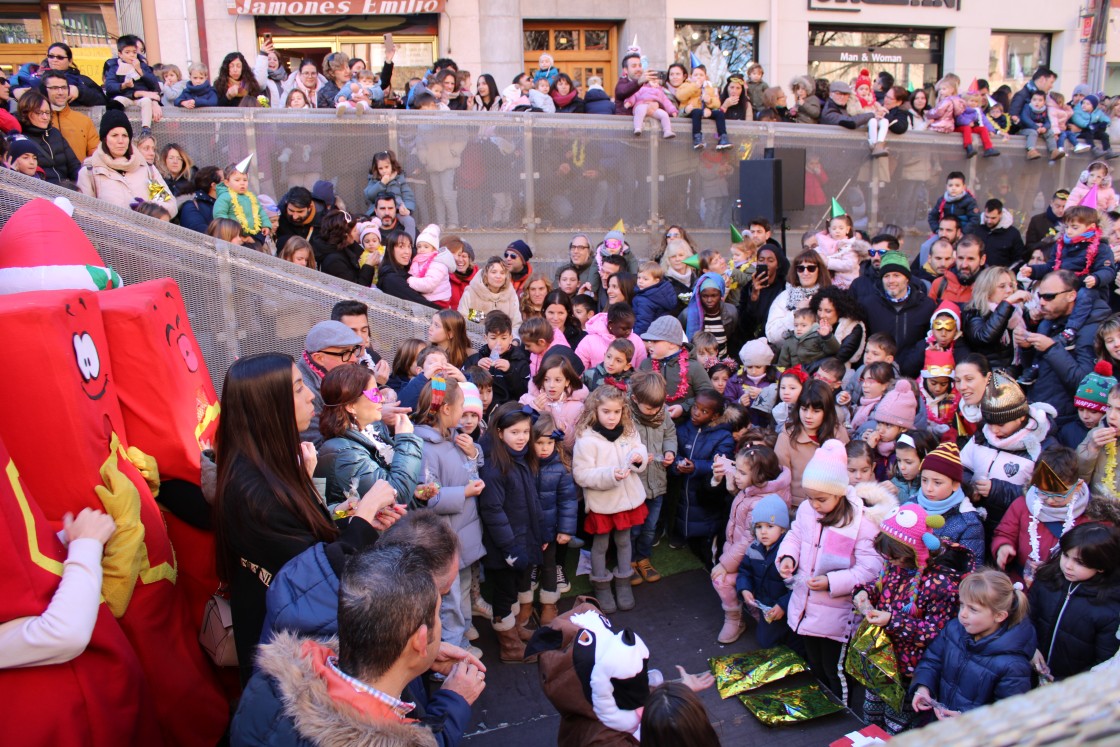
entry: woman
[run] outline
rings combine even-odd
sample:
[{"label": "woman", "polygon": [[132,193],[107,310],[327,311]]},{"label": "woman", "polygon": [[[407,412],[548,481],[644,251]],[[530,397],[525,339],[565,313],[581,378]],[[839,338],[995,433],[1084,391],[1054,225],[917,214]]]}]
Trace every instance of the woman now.
[{"label": "woman", "polygon": [[36,91],[29,90],[18,100],[17,117],[24,136],[35,142],[39,150],[38,165],[44,171],[46,182],[71,189],[78,179],[82,165],[59,129],[51,125],[51,107],[46,98]]},{"label": "woman", "polygon": [[314,415],[314,395],[290,357],[276,352],[237,359],[226,374],[221,401],[222,414],[215,443],[217,478],[214,509],[218,577],[229,586],[236,649],[243,683],[252,675],[254,654],[265,618],[265,597],[269,582],[286,562],[318,542],[340,543],[339,548],[359,549],[373,544],[376,529],[384,530],[398,518],[392,487],[383,481],[371,485],[351,507],[353,514],[342,531],[332,521],[310,479],[318,464],[314,446],[299,443],[300,430],[308,428]]},{"label": "woman", "polygon": [[964,340],[968,350],[982,354],[987,358],[990,367],[1009,369],[1015,362],[1015,347],[1012,337],[1014,329],[1024,325],[1022,305],[1032,299],[1029,291],[1018,289],[1015,274],[1005,267],[990,267],[983,270],[974,281],[972,297],[962,312],[961,323]]},{"label": "woman", "polygon": [[543,316],[544,302],[545,298],[552,289],[552,283],[546,276],[540,273],[533,273],[526,281],[520,296],[520,308],[522,320]]},{"label": "woman", "polygon": [[410,287],[408,283],[409,271],[415,251],[411,238],[404,230],[396,229],[390,233],[385,242],[385,253],[378,271],[377,287],[386,294],[414,303],[433,308],[438,308],[421,294]]},{"label": "woman", "polygon": [[561,72],[556,80],[552,83],[549,93],[555,104],[557,113],[585,113],[584,101],[579,95],[578,89],[568,74]]},{"label": "woman", "polygon": [[956,365],[955,370],[956,388],[961,394],[956,425],[958,445],[962,447],[979,428],[982,423],[981,403],[991,374],[991,369],[985,356],[977,353],[971,353]]},{"label": "woman", "polygon": [[543,304],[543,311],[544,317],[554,329],[562,332],[570,347],[574,350],[586,334],[575,317],[573,311],[569,294],[560,288],[550,291],[545,298]]},{"label": "woman", "polygon": [[286,86],[281,93],[286,105],[293,90],[299,90],[303,97],[307,107],[312,108],[317,108],[319,87],[326,82],[318,73],[315,63],[308,59],[302,59],[296,73],[290,75]]},{"label": "woman", "polygon": [[449,304],[451,309],[457,309],[462,296],[470,282],[478,272],[479,268],[474,263],[475,256],[473,248],[468,243],[457,237],[448,237],[442,242],[453,254],[455,261],[455,269],[450,275],[452,294]]},{"label": "woman", "polygon": [[172,193],[175,197],[188,196],[194,191],[194,179],[197,169],[188,155],[178,144],[169,143],[160,150],[156,161],[156,165]]},{"label": "woman", "polygon": [[694,251],[687,241],[683,239],[683,231],[682,238],[671,239],[663,255],[659,261],[662,265],[664,278],[670,281],[678,295],[690,293],[696,279],[695,271],[683,262],[687,258],[693,256]]},{"label": "woman", "polygon": [[277,52],[269,41],[265,43],[254,64],[254,75],[268,96],[271,106],[278,108],[283,100],[281,92],[288,74]]},{"label": "woman", "polygon": [[677,89],[688,80],[689,74],[685,67],[679,63],[673,63],[669,67],[662,83],[663,90],[669,99],[678,110],[683,107],[677,95]]},{"label": "woman", "polygon": [[851,369],[853,362],[861,361],[866,341],[866,320],[862,307],[850,294],[834,286],[828,286],[813,296],[809,304],[810,310],[817,315],[819,321],[827,322],[831,327],[836,338],[840,343],[840,349],[834,356]]},{"label": "woman", "polygon": [[670,225],[665,231],[661,238],[661,243],[658,251],[653,260],[662,263],[663,269],[665,266],[664,259],[669,243],[674,240],[683,240],[687,245],[691,253],[696,254],[696,246],[683,227],[676,225]]},{"label": "woman", "polygon": [[459,313],[469,320],[481,323],[488,312],[494,310],[501,310],[511,317],[513,328],[517,330],[522,320],[517,295],[513,288],[508,270],[504,266],[502,258],[492,256],[485,264],[480,272],[476,274],[464,292],[458,308]]},{"label": "woman", "polygon": [[764,105],[764,110],[760,112],[759,119],[768,112],[772,112],[775,117],[774,121],[789,122],[795,121],[795,119],[790,113],[785,92],[780,86],[771,86],[764,91],[762,95],[762,101]]},{"label": "woman", "polygon": [[324,60],[323,72],[327,82],[318,89],[316,108],[334,109],[336,105],[336,99],[340,93],[343,86],[350,82],[349,58],[345,53],[338,52],[327,55]]},{"label": "woman", "polygon": [[231,52],[224,57],[217,77],[214,81],[213,86],[218,95],[218,107],[259,106],[257,99],[263,92],[263,88],[254,75],[246,58],[239,52]]},{"label": "woman", "polygon": [[358,240],[358,221],[347,212],[332,209],[323,218],[318,234],[327,250],[316,257],[320,270],[329,275],[368,287],[372,284],[376,267],[372,262],[362,265],[360,260],[364,250]]},{"label": "woman", "polygon": [[911,96],[908,104],[902,105],[911,111],[913,115],[911,119],[911,129],[917,131],[927,130],[929,126],[929,122],[925,117],[926,112],[931,109],[929,102],[929,92],[924,88],[920,88],[915,90]]},{"label": "woman", "polygon": [[809,379],[805,383],[794,407],[790,408],[790,419],[781,433],[774,448],[780,464],[789,469],[792,477],[790,491],[794,510],[809,496],[802,484],[802,477],[805,469],[816,450],[826,441],[833,438],[848,444],[849,437],[838,416],[831,386],[817,379]]},{"label": "woman", "polygon": [[468,96],[461,90],[458,74],[454,69],[446,68],[439,73],[438,78],[442,83],[443,87],[443,99],[450,110],[459,111],[465,111],[468,107]]},{"label": "woman", "polygon": [[721,103],[720,107],[724,112],[727,120],[746,121],[753,121],[753,114],[749,99],[746,92],[744,79],[739,75],[735,74],[728,79],[721,93]]},{"label": "woman", "polygon": [[745,339],[755,339],[764,333],[769,312],[774,301],[786,291],[786,276],[790,269],[788,261],[773,245],[765,244],[758,250],[756,267],[750,287],[740,292],[740,313],[741,325]]},{"label": "woman", "polygon": [[458,312],[452,309],[443,309],[434,315],[428,330],[428,342],[440,348],[445,352],[447,360],[451,365],[457,368],[462,368],[465,364],[472,351],[467,331],[465,318]]},{"label": "woman", "polygon": [[831,285],[830,274],[822,257],[815,250],[806,250],[799,253],[789,271],[787,288],[776,297],[771,305],[765,324],[767,338],[773,345],[780,345],[785,336],[793,331],[793,314],[796,309],[808,307],[811,298],[820,290]]},{"label": "woman", "polygon": [[[91,156],[86,160],[77,177],[77,187],[80,192],[123,208],[129,208],[134,199],[156,202],[168,210],[173,219],[178,212],[178,206],[163,178],[155,167],[147,165],[141,153],[132,146],[132,126],[124,112],[119,110],[108,110],[101,119],[99,129],[101,143]],[[24,98],[33,94],[29,92]]]},{"label": "woman", "polygon": [[636,275],[629,272],[624,271],[613,274],[609,279],[605,290],[608,306],[617,303],[625,303],[632,306],[636,288]]},{"label": "woman", "polygon": [[420,466],[422,458],[422,440],[414,435],[412,423],[405,414],[398,414],[393,425],[394,437],[387,444],[388,435],[382,420],[382,400],[373,371],[361,365],[340,365],[328,372],[321,382],[323,405],[318,426],[325,441],[319,451],[315,476],[326,479],[326,503],[332,506],[353,498],[354,492],[361,496],[377,481],[386,480],[395,492],[398,502],[406,503],[410,501],[420,481]]},{"label": "woman", "polygon": [[722,359],[728,357],[731,350],[738,350],[739,338],[738,310],[723,300],[726,293],[726,286],[722,276],[716,273],[706,272],[697,282],[686,310],[680,314],[679,319],[685,330],[686,337],[690,340],[699,332],[708,332],[714,336],[718,345],[718,357]]},{"label": "woman", "polygon": [[[71,47],[65,43],[55,42],[48,47],[44,66],[40,70],[40,75],[48,70],[65,73],[69,87],[68,103],[73,106],[79,106],[88,107],[105,105],[106,101],[103,89],[90,78],[81,74],[80,70],[73,62],[73,53]],[[23,92],[30,89],[17,90],[17,98],[22,97]]]},{"label": "woman", "polygon": [[192,181],[193,193],[182,202],[179,217],[179,224],[183,227],[204,234],[213,218],[213,209],[216,198],[216,187],[223,182],[224,176],[221,169],[215,166],[207,166],[198,169]]},{"label": "woman", "polygon": [[485,73],[479,76],[476,85],[476,93],[470,101],[470,109],[476,111],[486,111],[491,112],[500,111],[504,102],[492,74]]}]

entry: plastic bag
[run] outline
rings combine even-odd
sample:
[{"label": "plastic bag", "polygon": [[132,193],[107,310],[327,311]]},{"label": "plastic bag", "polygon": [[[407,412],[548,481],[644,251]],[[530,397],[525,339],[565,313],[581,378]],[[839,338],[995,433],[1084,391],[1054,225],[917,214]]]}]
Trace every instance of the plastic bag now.
[{"label": "plastic bag", "polygon": [[722,698],[728,698],[807,670],[806,662],[788,647],[780,646],[773,648],[709,659],[709,666],[716,680],[717,688]]},{"label": "plastic bag", "polygon": [[884,701],[897,712],[901,712],[905,703],[906,689],[903,685],[897,661],[892,644],[883,627],[870,624],[865,619],[857,630],[850,643],[845,661],[845,671]]}]

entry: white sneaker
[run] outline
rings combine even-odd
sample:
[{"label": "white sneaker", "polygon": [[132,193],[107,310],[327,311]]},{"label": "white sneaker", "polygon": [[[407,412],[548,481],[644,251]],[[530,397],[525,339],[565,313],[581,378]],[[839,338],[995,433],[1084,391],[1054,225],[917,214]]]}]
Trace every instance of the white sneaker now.
[{"label": "white sneaker", "polygon": [[336,116],[340,118],[344,116],[345,113],[349,107],[346,103],[342,102],[336,106]]},{"label": "white sneaker", "polygon": [[1077,144],[1074,149],[1074,153],[1082,153],[1091,149],[1091,146],[1082,142]]}]

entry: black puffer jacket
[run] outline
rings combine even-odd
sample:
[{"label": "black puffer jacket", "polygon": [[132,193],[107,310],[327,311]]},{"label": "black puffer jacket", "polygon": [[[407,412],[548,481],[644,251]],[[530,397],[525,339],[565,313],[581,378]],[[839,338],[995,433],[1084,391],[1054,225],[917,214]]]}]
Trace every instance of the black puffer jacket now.
[{"label": "black puffer jacket", "polygon": [[1057,680],[1083,672],[1113,656],[1120,645],[1116,636],[1120,618],[1120,589],[1113,587],[1105,592],[1105,599],[1099,599],[1101,584],[1083,583],[1071,583],[1061,576],[1054,584],[1039,580],[1029,590],[1029,613],[1038,638],[1038,649],[1046,659],[1052,673]]},{"label": "black puffer jacket", "polygon": [[[487,437],[485,444],[485,463],[479,474],[485,485],[478,501],[479,512],[483,525],[483,538],[486,551],[483,563],[486,568],[521,570],[544,561],[541,546],[545,542],[544,527],[545,521],[538,496],[536,479],[530,470],[526,459],[528,446],[519,452],[511,451],[500,439]],[[506,449],[512,462],[508,473],[503,475],[492,456],[493,449]]]},{"label": "black puffer jacket", "polygon": [[928,332],[930,322],[936,303],[921,290],[911,285],[909,295],[902,301],[897,303],[887,297],[880,281],[875,293],[860,298],[868,318],[868,335],[883,333],[891,335],[898,347],[899,353],[896,360],[902,375],[912,377],[919,376],[923,363],[923,351],[919,344]]},{"label": "black puffer jacket", "polygon": [[363,251],[361,246],[356,243],[352,243],[347,246],[335,249],[323,255],[320,261],[320,270],[329,275],[370,287],[374,277],[376,265],[370,264],[360,267],[359,260]]},{"label": "black puffer jacket", "polygon": [[58,128],[53,127],[43,128],[36,127],[25,121],[21,121],[23,134],[36,143],[39,149],[38,164],[45,173],[45,178],[49,183],[74,189],[81,167],[81,163]]},{"label": "black puffer jacket", "polygon": [[[1010,368],[1014,360],[1014,346],[1011,340],[1008,325],[1016,308],[1004,301],[999,303],[994,311],[981,315],[979,311],[966,306],[962,314],[963,337],[970,351],[984,354],[992,368]],[[1008,336],[1004,342],[1005,332]]]}]

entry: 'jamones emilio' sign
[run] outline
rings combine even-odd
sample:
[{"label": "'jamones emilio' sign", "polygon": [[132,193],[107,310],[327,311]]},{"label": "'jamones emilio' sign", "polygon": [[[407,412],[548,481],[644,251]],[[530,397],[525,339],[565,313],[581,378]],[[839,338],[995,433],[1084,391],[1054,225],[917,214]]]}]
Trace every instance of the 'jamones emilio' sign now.
[{"label": "'jamones emilio' sign", "polygon": [[446,4],[446,0],[227,0],[227,9],[232,15],[274,16],[329,15],[404,15],[442,13]]}]

